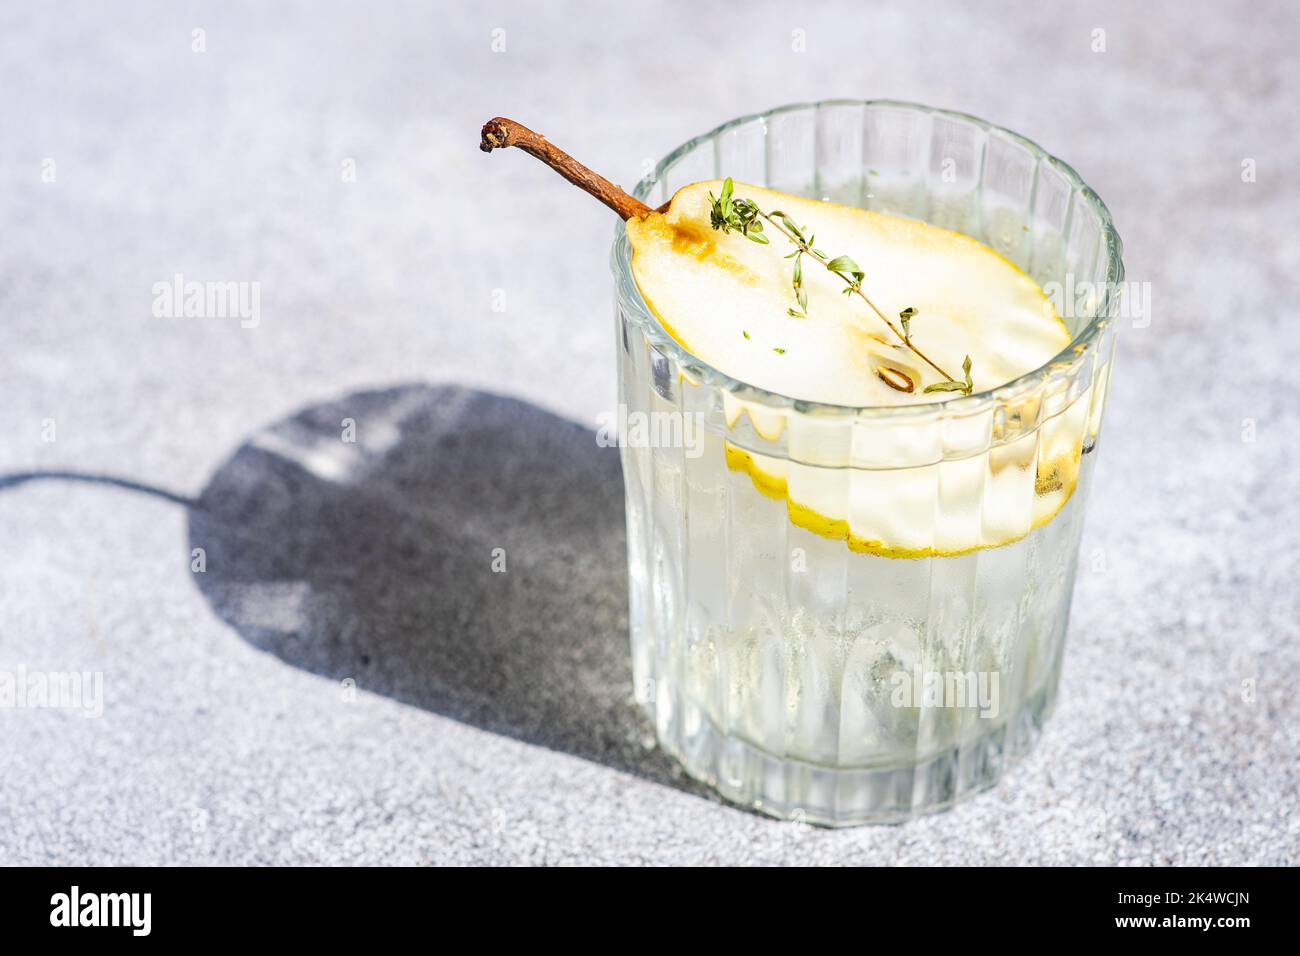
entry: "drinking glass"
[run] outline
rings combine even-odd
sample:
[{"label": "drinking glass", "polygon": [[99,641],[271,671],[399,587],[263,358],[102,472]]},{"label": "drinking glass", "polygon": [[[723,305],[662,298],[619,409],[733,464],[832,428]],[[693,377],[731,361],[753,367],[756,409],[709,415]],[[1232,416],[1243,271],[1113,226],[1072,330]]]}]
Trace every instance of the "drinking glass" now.
[{"label": "drinking glass", "polygon": [[613,250],[621,411],[628,434],[620,439],[626,498],[630,625],[635,693],[665,751],[728,799],[778,817],[831,826],[904,821],[988,788],[1035,743],[1055,701],[1085,505],[1101,425],[1123,271],[1120,240],[1103,203],[1070,167],[1019,135],[970,116],[893,101],[831,101],[796,105],[734,120],[673,150],[637,188],[637,197],[656,207],[686,183],[721,178],[919,219],[978,238],[1051,291],[1073,342],[1048,364],[998,388],[933,404],[856,408],[800,401],[737,381],[682,348],[651,313],[632,279],[628,239],[620,226]]}]

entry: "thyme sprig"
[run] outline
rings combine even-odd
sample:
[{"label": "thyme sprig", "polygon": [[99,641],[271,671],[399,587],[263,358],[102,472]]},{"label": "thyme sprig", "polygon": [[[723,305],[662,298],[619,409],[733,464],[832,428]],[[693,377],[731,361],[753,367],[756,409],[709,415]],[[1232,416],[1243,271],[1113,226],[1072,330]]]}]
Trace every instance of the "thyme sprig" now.
[{"label": "thyme sprig", "polygon": [[925,387],[924,392],[958,391],[968,396],[973,390],[970,373],[971,359],[967,356],[963,365],[965,381],[958,380],[931,359],[910,340],[910,322],[917,312],[912,306],[900,312],[901,331],[876,305],[861,287],[866,273],[850,256],[842,255],[832,258],[815,246],[815,236],[781,210],[764,211],[751,200],[735,197],[733,180],[729,176],[724,182],[720,197],[715,197],[709,192],[711,228],[727,233],[735,231],[758,243],[768,244],[770,240],[764,233],[764,222],[795,246],[795,251],[785,257],[794,259],[792,286],[797,306],[787,310],[791,317],[806,318],[808,311],[807,293],[804,287],[802,263],[804,255],[812,258],[845,282],[844,294],[859,296],[906,347],[943,377],[944,381]]},{"label": "thyme sprig", "polygon": [[916,315],[917,311],[914,307],[910,306],[899,312],[900,324],[902,326],[905,342],[910,345],[910,321]]},{"label": "thyme sprig", "polygon": [[734,183],[729,176],[724,184],[720,197],[714,197],[711,191],[708,193],[711,204],[711,225],[714,230],[721,229],[725,234],[735,230],[758,244],[768,244],[769,240],[763,233],[763,223],[757,219],[759,212],[757,206],[745,200],[733,200]]},{"label": "thyme sprig", "polygon": [[959,392],[965,395],[970,395],[974,389],[971,377],[971,358],[967,354],[963,363],[964,381],[950,380],[929,385],[924,389],[924,393],[945,392]]}]

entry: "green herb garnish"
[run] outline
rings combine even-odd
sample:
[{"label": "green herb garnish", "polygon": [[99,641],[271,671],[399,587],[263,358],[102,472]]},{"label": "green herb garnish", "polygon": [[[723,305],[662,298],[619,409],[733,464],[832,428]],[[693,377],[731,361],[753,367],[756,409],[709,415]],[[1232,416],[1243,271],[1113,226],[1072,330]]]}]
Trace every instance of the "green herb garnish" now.
[{"label": "green herb garnish", "polygon": [[899,315],[903,331],[905,343],[910,344],[910,319],[916,315],[917,311],[914,307],[907,307],[900,312]]},{"label": "green herb garnish", "polygon": [[965,395],[970,395],[973,391],[973,383],[970,375],[972,363],[971,359],[969,355],[964,358],[963,367],[965,378],[964,382],[950,379],[946,381],[932,384],[923,389],[925,393],[938,392],[959,392]]},{"label": "green herb garnish", "polygon": [[902,330],[886,317],[861,288],[866,272],[847,254],[831,258],[815,246],[815,235],[805,235],[805,228],[781,211],[764,212],[751,200],[734,197],[734,182],[729,176],[724,182],[720,198],[710,193],[710,220],[713,229],[729,233],[735,230],[753,241],[766,244],[770,241],[762,233],[764,221],[795,245],[795,250],[786,257],[794,260],[792,287],[797,305],[788,308],[787,315],[796,318],[806,318],[808,313],[808,297],[804,287],[802,261],[805,255],[811,257],[845,282],[844,294],[859,296],[907,347],[928,365],[944,377],[945,381],[926,387],[925,392],[959,391],[969,395],[973,389],[969,374],[970,356],[965,362],[966,383],[956,380],[911,342],[909,323],[917,311],[910,307],[901,312]]}]

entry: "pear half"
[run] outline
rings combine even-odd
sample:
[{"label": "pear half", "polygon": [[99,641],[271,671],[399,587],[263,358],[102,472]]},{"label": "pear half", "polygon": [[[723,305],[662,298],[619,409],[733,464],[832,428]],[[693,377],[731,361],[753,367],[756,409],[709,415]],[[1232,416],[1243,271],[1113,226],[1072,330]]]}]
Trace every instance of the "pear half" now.
[{"label": "pear half", "polygon": [[[973,435],[968,456],[935,447],[935,428],[866,421],[847,458],[840,442],[825,443],[818,418],[723,395],[728,429],[747,413],[761,442],[722,439],[720,449],[730,470],[749,476],[757,493],[784,503],[792,523],[824,537],[843,540],[852,551],[896,558],[948,556],[1009,544],[1051,520],[1073,495],[1087,433],[1096,429],[1108,366],[1088,389],[1048,408],[1028,407],[1006,418],[1028,426],[988,447],[987,435],[998,437],[992,410],[962,423]],[[733,378],[795,399],[859,407],[937,402],[953,395],[923,389],[945,378],[907,349],[860,297],[844,295],[845,282],[816,262],[804,258],[805,317],[793,317],[791,242],[767,225],[768,245],[711,228],[710,194],[721,195],[721,181],[684,186],[663,211],[627,221],[635,282],[662,326],[688,351]],[[737,182],[733,196],[790,216],[828,257],[849,255],[865,273],[862,288],[891,321],[910,306],[912,341],[944,370],[961,377],[963,358],[971,355],[974,391],[996,387],[1052,361],[1070,342],[1069,332],[1041,288],[1009,261],[971,237],[913,220],[797,197]],[[877,374],[881,365],[904,372],[915,385],[910,392],[891,387]]]},{"label": "pear half", "polygon": [[[688,351],[737,380],[796,399],[849,406],[876,406],[942,401],[952,393],[925,393],[924,388],[945,378],[907,349],[860,297],[844,294],[845,281],[812,260],[803,260],[806,318],[791,317],[787,311],[796,304],[792,282],[794,246],[768,224],[769,245],[758,244],[735,232],[725,234],[710,227],[710,194],[720,195],[723,183],[710,180],[681,188],[664,211],[627,221],[634,278],[646,302],[668,332]],[[862,288],[896,327],[901,310],[916,309],[910,328],[913,342],[942,368],[960,380],[964,357],[971,355],[974,391],[997,387],[1045,364],[1069,344],[1070,334],[1041,288],[1007,259],[970,237],[918,221],[789,195],[737,182],[733,196],[753,201],[766,212],[779,210],[792,217],[830,258],[848,254],[866,274]],[[916,387],[906,392],[890,386],[880,377],[881,368],[902,370]]]}]

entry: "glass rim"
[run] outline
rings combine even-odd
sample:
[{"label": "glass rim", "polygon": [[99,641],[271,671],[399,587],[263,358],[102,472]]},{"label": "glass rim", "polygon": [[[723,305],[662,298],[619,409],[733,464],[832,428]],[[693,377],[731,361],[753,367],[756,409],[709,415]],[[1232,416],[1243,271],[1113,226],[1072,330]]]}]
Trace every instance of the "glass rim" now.
[{"label": "glass rim", "polygon": [[1097,219],[1107,260],[1102,294],[1090,320],[1061,351],[1038,367],[994,388],[933,402],[891,406],[854,406],[805,400],[764,389],[731,376],[692,353],[668,333],[646,303],[631,274],[631,251],[623,221],[617,225],[610,260],[619,305],[636,319],[654,345],[704,384],[722,389],[738,399],[807,414],[854,417],[863,416],[924,416],[942,410],[956,413],[975,412],[987,404],[1014,401],[1049,381],[1055,372],[1067,370],[1093,348],[1117,309],[1120,284],[1124,277],[1121,240],[1107,206],[1074,168],[1025,136],[970,114],[902,100],[840,98],[794,103],[732,119],[703,134],[691,138],[663,157],[635,188],[632,195],[643,201],[677,160],[733,128],[787,113],[831,106],[886,107],[906,109],[977,125],[985,134],[998,133],[1027,149],[1038,162],[1046,162],[1061,174]]}]

